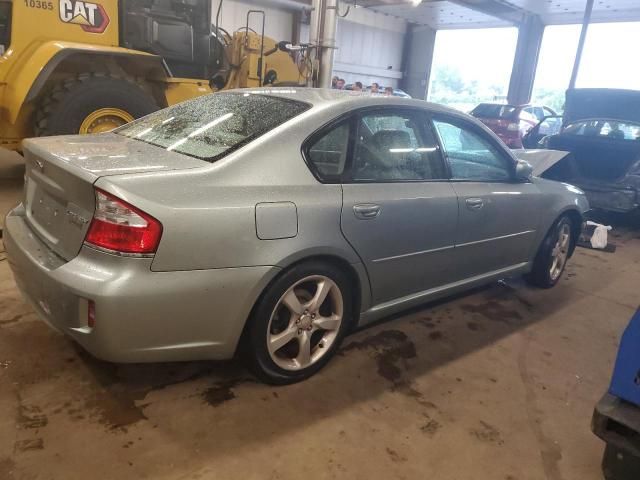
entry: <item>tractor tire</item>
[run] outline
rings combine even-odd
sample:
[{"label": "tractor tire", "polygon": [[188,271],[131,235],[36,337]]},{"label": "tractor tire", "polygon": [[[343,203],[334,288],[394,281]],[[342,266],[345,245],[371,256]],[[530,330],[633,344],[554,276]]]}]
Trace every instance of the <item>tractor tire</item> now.
[{"label": "tractor tire", "polygon": [[59,83],[44,99],[36,112],[35,135],[41,136],[88,133],[98,133],[107,131],[153,112],[160,108],[150,94],[134,82],[125,79],[103,74],[82,74]]}]

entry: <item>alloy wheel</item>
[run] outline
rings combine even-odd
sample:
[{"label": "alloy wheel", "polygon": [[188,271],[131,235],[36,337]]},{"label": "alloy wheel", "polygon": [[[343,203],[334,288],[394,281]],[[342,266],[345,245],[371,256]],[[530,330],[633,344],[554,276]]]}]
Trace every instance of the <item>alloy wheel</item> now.
[{"label": "alloy wheel", "polygon": [[325,356],[336,339],[343,321],[344,303],[342,292],[336,283],[327,276],[315,275],[303,278],[287,289],[278,302],[271,315],[267,330],[267,349],[272,360],[281,368],[291,371],[301,370],[312,365]]},{"label": "alloy wheel", "polygon": [[549,271],[552,281],[555,281],[561,274],[566,263],[570,246],[571,232],[570,224],[564,223],[561,227],[558,234],[558,239],[551,253],[552,261],[551,266]]}]

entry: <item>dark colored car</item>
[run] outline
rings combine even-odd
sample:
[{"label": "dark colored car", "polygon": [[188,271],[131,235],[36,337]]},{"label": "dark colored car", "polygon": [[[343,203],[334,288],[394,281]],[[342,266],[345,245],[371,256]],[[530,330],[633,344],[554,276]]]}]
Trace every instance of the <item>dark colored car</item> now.
[{"label": "dark colored car", "polygon": [[508,147],[513,148],[523,148],[522,137],[547,116],[556,115],[554,111],[548,107],[532,105],[514,105],[491,103],[481,103],[469,113],[480,120],[499,136]]},{"label": "dark colored car", "polygon": [[609,89],[575,89],[567,91],[563,125],[560,133],[545,135],[545,130],[550,128],[549,121],[559,121],[552,118],[546,119],[528,133],[523,140],[526,148],[544,148],[564,151],[572,153],[566,158],[573,164],[569,166],[566,161],[558,164],[547,178],[569,182],[579,187],[586,192],[591,206],[595,209],[625,213],[637,210],[640,204],[640,91]]}]

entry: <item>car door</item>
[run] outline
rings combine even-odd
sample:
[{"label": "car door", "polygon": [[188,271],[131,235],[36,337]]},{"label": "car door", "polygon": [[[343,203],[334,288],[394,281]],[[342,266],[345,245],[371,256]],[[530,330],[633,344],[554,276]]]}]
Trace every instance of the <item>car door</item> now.
[{"label": "car door", "polygon": [[457,117],[434,116],[432,120],[451,172],[451,180],[458,197],[459,217],[455,246],[456,270],[461,279],[485,274],[523,264],[531,258],[531,254],[539,223],[542,204],[541,194],[534,183],[515,181],[515,162],[499,143],[479,127],[468,121]]},{"label": "car door", "polygon": [[452,260],[458,212],[457,196],[448,179],[448,174],[436,140],[421,109],[384,108],[359,112],[353,119],[352,147],[343,181],[343,208],[341,220],[342,232],[363,260],[369,275],[374,304],[379,304],[448,283],[452,277],[450,266]]},{"label": "car door", "polygon": [[542,148],[541,141],[546,137],[550,135],[554,135],[560,132],[562,125],[562,116],[547,116],[527,133],[523,138],[523,147],[529,149],[533,149]]}]

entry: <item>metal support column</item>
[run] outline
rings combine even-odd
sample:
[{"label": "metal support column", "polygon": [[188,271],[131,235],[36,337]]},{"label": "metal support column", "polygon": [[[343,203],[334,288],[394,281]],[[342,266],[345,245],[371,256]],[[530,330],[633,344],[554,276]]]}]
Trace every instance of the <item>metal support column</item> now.
[{"label": "metal support column", "polygon": [[330,88],[333,65],[334,51],[336,47],[337,5],[337,0],[313,0],[313,9],[311,14],[310,29],[310,42],[316,46],[312,55],[312,60],[314,67],[314,76],[310,80],[311,86],[323,88]]},{"label": "metal support column", "polygon": [[403,77],[400,82],[401,88],[414,98],[423,99],[427,98],[433,59],[436,34],[437,31],[427,26],[420,26],[409,24],[405,39],[403,51]]},{"label": "metal support column", "polygon": [[590,23],[594,0],[587,0],[583,21],[575,59],[569,87],[571,89],[575,88],[577,77],[579,71],[585,42],[588,29]]},{"label": "metal support column", "polygon": [[[321,40],[320,36],[322,16],[324,1],[322,0],[312,0],[312,9],[310,17],[309,36],[309,42],[313,45],[319,45]],[[313,49],[310,53],[310,58],[313,70],[313,75],[309,77],[307,82],[309,87],[317,86],[318,80],[318,73],[321,53],[320,51],[320,47]]]},{"label": "metal support column", "polygon": [[319,88],[330,88],[333,69],[334,52],[336,47],[336,38],[337,16],[338,0],[324,0],[324,11],[322,27],[321,47],[322,46],[320,61],[319,82]]},{"label": "metal support column", "polygon": [[519,27],[518,38],[508,91],[508,102],[511,104],[525,104],[531,101],[533,87],[544,30],[544,25],[538,16],[530,15],[523,20]]}]

